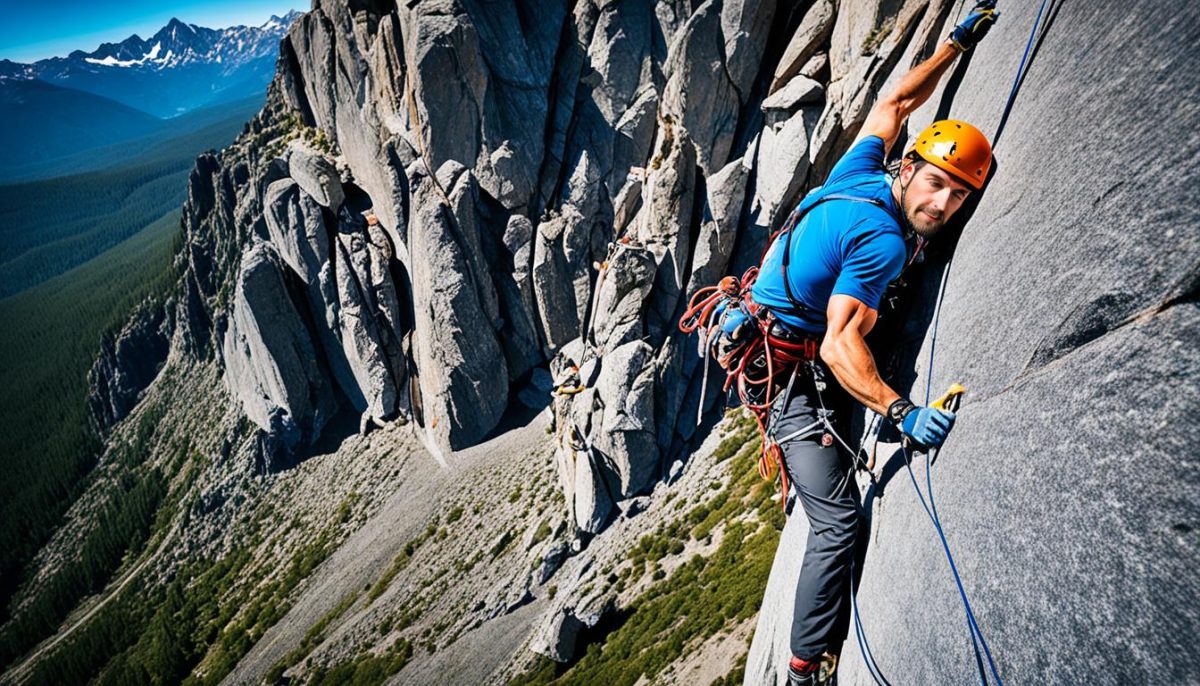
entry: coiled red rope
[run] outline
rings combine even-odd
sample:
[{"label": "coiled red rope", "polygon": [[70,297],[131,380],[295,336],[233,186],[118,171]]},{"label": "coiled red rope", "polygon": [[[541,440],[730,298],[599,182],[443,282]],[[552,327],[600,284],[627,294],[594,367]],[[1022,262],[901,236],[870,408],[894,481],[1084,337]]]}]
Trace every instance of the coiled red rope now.
[{"label": "coiled red rope", "polygon": [[[769,413],[778,390],[801,362],[814,360],[818,351],[815,337],[793,340],[776,335],[773,331],[777,320],[767,309],[755,303],[750,296],[750,290],[759,273],[758,267],[752,267],[739,278],[727,275],[715,286],[704,287],[694,293],[679,323],[679,330],[688,334],[699,332],[701,356],[713,356],[726,373],[723,392],[735,387],[740,401],[754,416],[761,439],[761,449],[757,467],[759,475],[766,480],[773,480],[777,472],[780,476],[783,501],[789,489],[782,449],[768,434]],[[740,309],[753,324],[753,332],[725,351],[717,349],[727,318]]]}]

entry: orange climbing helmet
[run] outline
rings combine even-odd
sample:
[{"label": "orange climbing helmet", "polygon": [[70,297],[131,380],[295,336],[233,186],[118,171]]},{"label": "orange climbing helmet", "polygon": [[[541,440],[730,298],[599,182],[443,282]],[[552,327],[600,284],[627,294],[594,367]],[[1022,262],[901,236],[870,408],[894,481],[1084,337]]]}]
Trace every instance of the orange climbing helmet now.
[{"label": "orange climbing helmet", "polygon": [[992,158],[991,146],[987,139],[977,128],[966,122],[955,120],[941,120],[933,123],[921,132],[906,152],[906,156],[914,154],[958,178],[977,190],[982,187],[987,177]]}]

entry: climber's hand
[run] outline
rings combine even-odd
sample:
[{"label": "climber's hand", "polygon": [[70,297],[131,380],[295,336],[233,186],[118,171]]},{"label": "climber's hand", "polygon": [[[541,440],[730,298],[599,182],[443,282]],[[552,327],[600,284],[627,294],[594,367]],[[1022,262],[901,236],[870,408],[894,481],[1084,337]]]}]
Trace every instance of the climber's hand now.
[{"label": "climber's hand", "polygon": [[715,345],[716,351],[716,359],[725,366],[724,362],[728,359],[731,353],[745,343],[747,335],[753,325],[748,315],[739,307],[735,307],[724,313],[718,333]]},{"label": "climber's hand", "polygon": [[938,447],[944,442],[954,423],[957,416],[953,413],[929,407],[921,407],[911,406],[903,415],[898,423],[901,432],[922,449]]},{"label": "climber's hand", "polygon": [[995,10],[996,0],[984,0],[975,5],[970,13],[952,32],[949,38],[958,50],[965,52],[973,48],[981,41],[1000,14]]}]

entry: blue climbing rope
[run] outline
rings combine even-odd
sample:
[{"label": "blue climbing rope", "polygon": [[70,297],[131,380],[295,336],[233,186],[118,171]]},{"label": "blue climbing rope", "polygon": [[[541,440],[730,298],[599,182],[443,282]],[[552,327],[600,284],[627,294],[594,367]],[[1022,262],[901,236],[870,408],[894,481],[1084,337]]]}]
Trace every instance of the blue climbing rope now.
[{"label": "blue climbing rope", "polygon": [[[1003,684],[989,646],[978,624],[949,545],[936,503],[932,482],[931,465],[936,458],[937,449],[925,454],[925,474],[927,501],[919,486],[912,468],[910,451],[906,447],[902,449],[907,471],[923,508],[933,524],[938,535],[948,562],[964,608],[977,668],[982,686],[988,686],[988,679],[983,662],[986,657],[987,665],[998,686]],[[998,143],[1028,69],[1041,23],[1049,0],[1043,0],[1040,5],[1015,77],[1004,107],[993,141],[993,150]],[[925,391],[925,406],[930,402],[935,357],[941,310],[949,275],[953,264],[953,254],[948,260],[938,292],[931,329],[931,339]]]},{"label": "blue climbing rope", "polygon": [[856,596],[858,592],[854,582],[855,572],[852,560],[851,565],[851,599],[857,640],[865,663],[874,681],[880,686],[891,686],[880,670],[871,652],[859,615]]},{"label": "blue climbing rope", "polygon": [[1049,0],[1042,0],[1032,28],[1020,63],[998,125],[992,141],[992,146],[994,150],[1006,125],[1010,113],[1025,76],[1034,46],[1036,35]]},{"label": "blue climbing rope", "polygon": [[[902,452],[908,474],[923,508],[933,524],[938,535],[963,604],[981,685],[988,686],[987,673],[984,669],[983,660],[984,656],[998,686],[1003,686],[1003,681],[1000,677],[989,647],[976,619],[952,553],[936,506],[931,475],[931,465],[938,451],[933,449],[925,454],[926,492],[928,499],[923,495],[911,466],[911,454],[907,447],[903,447]],[[931,341],[927,374],[924,405],[929,405],[932,386],[933,362],[936,350],[937,333],[940,320],[940,313],[950,269],[949,261],[938,291],[932,325]]]}]

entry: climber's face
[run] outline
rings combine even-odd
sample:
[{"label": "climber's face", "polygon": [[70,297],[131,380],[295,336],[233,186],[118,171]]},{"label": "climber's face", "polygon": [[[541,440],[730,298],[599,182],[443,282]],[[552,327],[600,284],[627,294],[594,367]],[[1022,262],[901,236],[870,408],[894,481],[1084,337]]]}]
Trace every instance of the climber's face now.
[{"label": "climber's face", "polygon": [[902,168],[900,178],[902,209],[910,224],[920,236],[927,238],[937,233],[960,207],[972,189],[940,168],[926,162],[907,162]]}]

